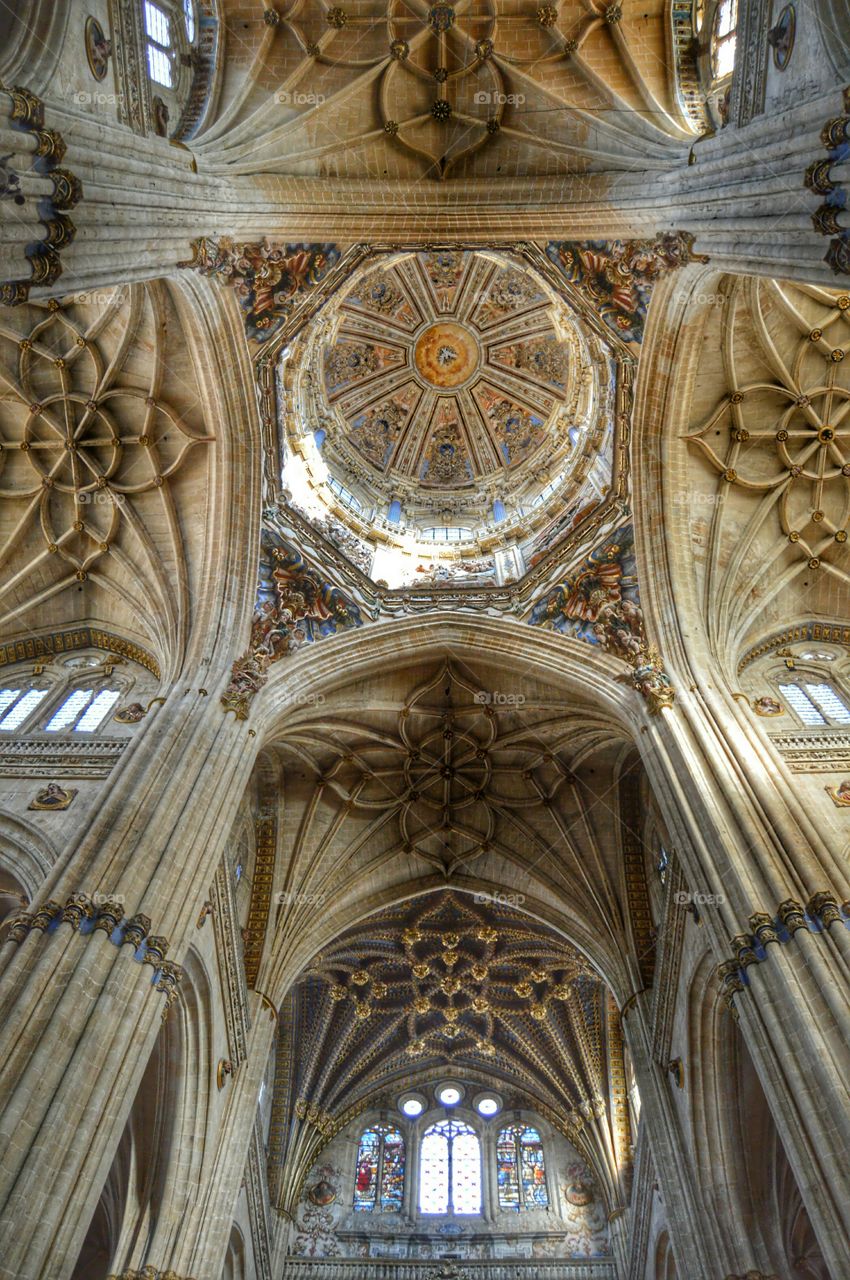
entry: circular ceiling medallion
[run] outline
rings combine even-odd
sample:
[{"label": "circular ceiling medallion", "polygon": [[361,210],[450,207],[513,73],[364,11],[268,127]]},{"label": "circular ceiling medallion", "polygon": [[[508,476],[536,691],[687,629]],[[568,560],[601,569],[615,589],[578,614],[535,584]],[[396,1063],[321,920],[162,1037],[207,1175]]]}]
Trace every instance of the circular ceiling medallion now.
[{"label": "circular ceiling medallion", "polygon": [[427,328],[417,340],[414,350],[414,360],[417,371],[425,382],[439,390],[453,390],[464,384],[477,371],[479,363],[479,352],[474,336],[463,326],[453,322],[439,322]]}]

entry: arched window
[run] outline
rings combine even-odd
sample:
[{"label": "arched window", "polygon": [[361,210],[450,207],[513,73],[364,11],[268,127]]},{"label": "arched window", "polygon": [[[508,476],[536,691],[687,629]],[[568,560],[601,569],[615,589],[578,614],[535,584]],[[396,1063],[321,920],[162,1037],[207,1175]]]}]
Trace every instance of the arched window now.
[{"label": "arched window", "polygon": [[832,684],[820,678],[811,677],[778,684],[779,688],[787,703],[803,723],[810,726],[850,725],[850,709],[836,691]]},{"label": "arched window", "polygon": [[355,1176],[354,1209],[360,1211],[401,1212],[403,1199],[405,1168],[405,1150],[404,1139],[398,1130],[381,1126],[373,1126],[362,1134],[359,1144]]},{"label": "arched window", "polygon": [[0,732],[9,732],[19,729],[28,721],[49,692],[48,688],[34,688],[25,686],[16,688],[12,687],[0,689]]},{"label": "arched window", "polygon": [[120,698],[120,691],[115,689],[103,689],[96,693],[93,688],[78,688],[69,694],[55,711],[45,726],[45,731],[50,733],[63,731],[84,732],[94,732],[101,724]]},{"label": "arched window", "polygon": [[500,1209],[518,1211],[549,1207],[542,1140],[538,1131],[531,1127],[518,1125],[505,1128],[500,1132],[497,1145],[497,1177]]},{"label": "arched window", "polygon": [[712,75],[715,81],[720,81],[731,75],[734,67],[737,37],[738,5],[737,0],[721,0],[715,9],[710,49]]},{"label": "arched window", "polygon": [[149,74],[153,81],[167,88],[172,88],[175,83],[174,52],[170,17],[163,7],[149,0],[144,0],[144,22],[147,41],[147,53]]},{"label": "arched window", "polygon": [[482,1205],[480,1144],[477,1133],[468,1125],[453,1118],[431,1126],[423,1135],[421,1147],[419,1208],[422,1214],[468,1215],[481,1213]]}]

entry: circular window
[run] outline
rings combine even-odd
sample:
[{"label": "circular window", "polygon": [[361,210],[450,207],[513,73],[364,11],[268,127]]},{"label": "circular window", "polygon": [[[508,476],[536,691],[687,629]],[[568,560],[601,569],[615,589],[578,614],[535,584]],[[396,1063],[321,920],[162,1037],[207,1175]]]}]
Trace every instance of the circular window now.
[{"label": "circular window", "polygon": [[425,1101],[419,1095],[409,1095],[400,1099],[399,1104],[401,1111],[410,1118],[415,1118],[422,1114],[425,1108]]},{"label": "circular window", "polygon": [[475,1104],[476,1110],[483,1116],[488,1118],[498,1114],[502,1105],[500,1100],[496,1097],[492,1095],[483,1095],[476,1099]]},{"label": "circular window", "polygon": [[462,1090],[458,1085],[452,1084],[447,1084],[440,1087],[437,1092],[437,1097],[440,1103],[445,1106],[450,1107],[456,1106],[462,1100],[463,1094]]}]

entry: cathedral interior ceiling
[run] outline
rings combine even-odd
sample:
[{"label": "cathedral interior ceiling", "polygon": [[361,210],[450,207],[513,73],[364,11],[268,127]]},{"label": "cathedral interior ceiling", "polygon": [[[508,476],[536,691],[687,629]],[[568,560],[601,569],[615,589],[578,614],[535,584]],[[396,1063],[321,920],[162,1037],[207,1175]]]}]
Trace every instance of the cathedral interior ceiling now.
[{"label": "cathedral interior ceiling", "polygon": [[850,296],[836,291],[755,278],[737,280],[721,278],[695,323],[701,334],[718,334],[711,346],[703,344],[679,447],[686,452],[692,487],[687,508],[697,600],[713,648],[732,678],[739,658],[768,631],[814,612],[827,620],[845,617],[850,568],[848,555],[850,450],[850,367],[845,355],[850,348]]},{"label": "cathedral interior ceiling", "polygon": [[284,1004],[275,1098],[289,1113],[276,1116],[281,1145],[269,1153],[275,1166],[290,1161],[289,1178],[304,1173],[322,1145],[367,1106],[394,1105],[394,1091],[419,1087],[446,1075],[506,1091],[506,1106],[533,1107],[579,1144],[597,1167],[610,1170],[611,1133],[625,1122],[615,1105],[616,1083],[610,1076],[608,1039],[619,1036],[619,1023],[605,985],[581,951],[511,906],[509,897],[480,906],[480,899],[443,890],[409,900],[347,931],[313,957]]},{"label": "cathedral interior ceiling", "polygon": [[284,896],[276,912],[275,933],[288,941],[275,953],[274,982],[286,985],[309,958],[311,900],[334,903],[333,920],[363,912],[366,903],[406,896],[418,885],[457,883],[469,889],[496,885],[543,905],[555,898],[610,981],[630,991],[632,982],[612,941],[623,914],[619,869],[621,781],[639,779],[632,742],[616,720],[581,704],[535,675],[530,663],[508,675],[494,666],[457,659],[422,666],[422,662],[360,675],[355,684],[290,707],[274,743],[286,777],[283,837],[289,852]]},{"label": "cathedral interior ceiling", "polygon": [[692,137],[695,129],[677,101],[667,50],[667,7],[661,2],[566,3],[556,7],[518,0],[496,7],[488,0],[393,4],[359,0],[329,8],[309,0],[294,7],[270,6],[264,29],[247,28],[236,6],[228,19],[228,37],[242,52],[225,66],[217,123],[197,140],[200,153],[231,173],[271,173],[346,179],[455,180],[624,170],[638,165],[644,170],[669,168]]},{"label": "cathedral interior ceiling", "polygon": [[194,577],[185,512],[192,506],[194,529],[203,526],[211,436],[205,422],[178,313],[165,285],[120,287],[66,303],[35,304],[8,311],[0,321],[0,429],[2,473],[0,625],[7,635],[40,633],[84,623],[97,623],[153,649],[164,671],[180,660],[189,630]]}]

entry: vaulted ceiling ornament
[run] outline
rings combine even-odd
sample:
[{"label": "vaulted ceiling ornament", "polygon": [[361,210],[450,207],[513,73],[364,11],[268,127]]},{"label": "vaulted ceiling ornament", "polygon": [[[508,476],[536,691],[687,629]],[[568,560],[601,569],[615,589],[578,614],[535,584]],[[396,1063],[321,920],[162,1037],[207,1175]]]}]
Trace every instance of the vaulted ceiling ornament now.
[{"label": "vaulted ceiling ornament", "polygon": [[[727,336],[723,349],[725,392],[702,424],[685,437],[718,475],[718,502],[722,504],[726,488],[748,495],[752,503],[751,530],[768,521],[802,570],[822,570],[847,584],[850,580],[847,546],[850,517],[850,365],[850,296],[812,287],[787,288],[775,282],[752,280],[747,287],[735,287],[724,322]],[[794,349],[779,345],[772,330],[780,316],[797,335]]]},{"label": "vaulted ceiling ornament", "polygon": [[[608,1003],[607,990],[582,953],[508,906],[492,901],[481,907],[465,896],[443,892],[393,909],[347,933],[322,952],[307,969],[292,994],[286,1038],[298,1051],[280,1056],[274,1103],[278,1109],[291,1099],[293,1117],[317,1131],[308,1151],[310,1156],[376,1096],[411,1080],[411,1071],[485,1072],[486,1078],[518,1091],[525,1104],[537,1107],[577,1141],[584,1131],[591,1144],[614,1123],[607,1100],[612,1088],[608,1039],[618,1014]],[[282,1149],[269,1152],[273,1163],[283,1162],[285,1145],[305,1156],[281,1115],[277,1117]]]},{"label": "vaulted ceiling ornament", "polygon": [[322,7],[308,0],[297,7],[266,9],[267,37],[251,71],[232,139],[226,139],[224,163],[232,170],[370,179],[385,172],[414,180],[528,175],[663,166],[694,136],[694,125],[676,100],[665,54],[667,9],[655,0],[648,6],[568,0],[542,6],[531,0],[507,13],[488,1],[472,6],[441,0],[413,9],[366,2]]},{"label": "vaulted ceiling ornament", "polygon": [[[139,566],[149,570],[158,555],[153,540],[145,535],[138,503],[158,493],[169,533],[177,537],[169,484],[185,464],[188,453],[212,439],[193,428],[162,390],[163,298],[157,286],[114,291],[102,308],[52,301],[17,313],[24,326],[0,322],[3,356],[0,378],[6,391],[0,411],[0,492],[8,514],[18,512],[7,524],[0,546],[0,563],[14,566],[1,593],[16,615],[22,611],[21,586],[36,576],[41,607],[55,593],[93,577],[100,584],[111,582],[109,564],[116,556],[123,568],[132,563],[131,541],[140,549]],[[141,378],[134,363],[140,333],[145,333],[154,356]],[[153,573],[152,593],[165,589],[165,577],[159,564]],[[164,618],[174,614],[178,602],[159,598]]]},{"label": "vaulted ceiling ornament", "polygon": [[607,325],[626,342],[641,343],[653,285],[661,275],[691,262],[709,262],[708,256],[693,253],[694,236],[684,230],[660,234],[653,240],[569,242],[550,242],[545,252],[569,281],[584,293]]}]

